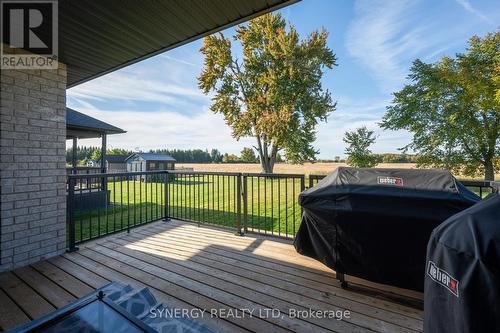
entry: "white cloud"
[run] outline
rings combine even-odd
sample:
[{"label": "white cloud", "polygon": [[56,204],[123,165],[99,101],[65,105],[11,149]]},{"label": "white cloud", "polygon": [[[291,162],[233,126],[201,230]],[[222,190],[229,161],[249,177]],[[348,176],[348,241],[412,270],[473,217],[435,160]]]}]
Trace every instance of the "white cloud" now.
[{"label": "white cloud", "polygon": [[[152,112],[147,112],[132,110],[116,111],[98,110],[91,106],[79,108],[78,110],[86,114],[126,130],[128,133],[108,136],[108,148],[114,148],[137,149],[146,151],[150,149],[165,148],[189,149],[194,148],[207,149],[216,148],[224,152],[239,153],[244,146],[251,146],[254,142],[250,139],[246,139],[239,142],[232,138],[229,127],[225,125],[222,116],[211,113],[207,108],[195,115],[186,115],[166,110],[160,110]],[[100,146],[100,139],[89,139],[78,142],[80,144],[90,146]]]},{"label": "white cloud", "polygon": [[166,54],[163,54],[159,56],[165,59],[170,60],[177,63],[190,66],[197,66],[197,64],[193,62],[188,61],[186,60],[173,57]]},{"label": "white cloud", "polygon": [[446,33],[435,28],[435,21],[431,25],[426,18],[418,15],[416,8],[418,2],[413,0],[373,1],[359,0],[355,2],[355,16],[349,25],[346,37],[346,47],[348,52],[362,64],[377,81],[383,93],[391,92],[401,87],[408,72],[411,61],[425,51],[438,45],[442,45]]},{"label": "white cloud", "polygon": [[206,103],[207,97],[196,87],[182,86],[170,83],[164,80],[158,80],[150,79],[138,72],[120,72],[114,72],[101,78],[90,81],[68,90],[68,96],[80,100],[95,100],[99,101],[110,100],[152,102],[160,103],[164,105],[178,106],[185,104],[186,99],[196,99]]},{"label": "white cloud", "polygon": [[328,159],[332,159],[336,156],[344,157],[345,145],[343,139],[345,132],[353,130],[362,126],[374,131],[377,136],[377,142],[371,147],[373,152],[378,153],[397,152],[398,149],[407,145],[411,140],[411,134],[405,131],[396,131],[384,130],[378,126],[385,111],[385,107],[390,103],[390,99],[370,100],[356,99],[352,99],[346,96],[340,96],[338,99],[337,110],[329,117],[328,122],[319,124],[317,128],[317,139],[313,145],[320,150],[319,158]]},{"label": "white cloud", "polygon": [[[225,124],[222,116],[212,113],[208,108],[211,96],[204,95],[197,86],[197,77],[202,66],[197,51],[189,52],[180,49],[175,56],[163,54],[141,63],[88,82],[68,90],[68,105],[83,113],[124,129],[128,133],[108,136],[108,147],[117,148],[148,150],[158,148],[168,148],[187,149],[196,148],[207,149],[216,148],[227,153],[239,153],[244,146],[250,146],[254,144],[252,139],[237,141],[232,138],[230,128]],[[100,145],[100,139],[90,139],[79,142],[83,145]]]},{"label": "white cloud", "polygon": [[473,7],[469,0],[455,0],[458,4],[462,6],[466,11],[474,15],[485,22],[486,22],[491,25],[494,25],[494,22],[481,12]]}]

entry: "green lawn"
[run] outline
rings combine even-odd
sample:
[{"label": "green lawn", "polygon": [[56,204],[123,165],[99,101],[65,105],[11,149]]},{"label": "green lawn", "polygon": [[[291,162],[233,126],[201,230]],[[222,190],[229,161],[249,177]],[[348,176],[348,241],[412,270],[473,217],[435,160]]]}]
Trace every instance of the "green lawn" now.
[{"label": "green lawn", "polygon": [[[169,205],[165,208],[165,194],[164,179],[153,178],[165,175],[155,175],[145,181],[123,180],[109,181],[107,185],[109,192],[109,204],[103,208],[78,212],[74,216],[77,242],[92,238],[163,218],[166,212],[169,217],[231,227],[237,227],[238,215],[236,177],[224,175],[181,175],[169,181],[168,192]],[[300,179],[287,179],[255,177],[247,177],[247,202],[241,201],[241,227],[279,235],[295,235],[300,223],[301,210],[297,201],[301,188]],[[480,191],[476,188],[471,188],[475,193]],[[487,195],[487,191],[483,191],[483,197]]]},{"label": "green lawn", "polygon": [[[166,211],[170,217],[236,228],[238,219],[236,176],[208,175],[184,175],[171,180],[168,187],[168,206],[165,210],[165,191],[164,180],[151,178],[146,181],[130,180],[109,181],[107,185],[109,192],[109,204],[103,208],[78,212],[74,216],[77,242],[100,235],[126,229],[133,226],[161,219]],[[300,208],[297,201],[301,188],[300,179],[276,179],[249,177],[247,181],[247,193],[246,215],[244,201],[241,199],[241,227],[246,226],[266,233],[295,235],[300,223]]]}]

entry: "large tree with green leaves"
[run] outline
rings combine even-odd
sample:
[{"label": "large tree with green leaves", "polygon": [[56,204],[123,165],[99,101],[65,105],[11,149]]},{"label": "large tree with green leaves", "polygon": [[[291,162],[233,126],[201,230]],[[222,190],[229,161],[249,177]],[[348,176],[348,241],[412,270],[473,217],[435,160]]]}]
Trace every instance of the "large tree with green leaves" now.
[{"label": "large tree with green leaves", "polygon": [[376,137],[373,131],[369,130],[364,126],[355,130],[346,132],[343,141],[348,145],[345,152],[348,156],[346,161],[348,165],[356,167],[374,167],[377,163],[377,158],[374,156],[369,148],[376,141]]},{"label": "large tree with green leaves", "polygon": [[419,165],[441,167],[473,176],[482,173],[486,180],[493,180],[495,172],[499,168],[498,161],[500,154],[500,32],[486,34],[483,38],[475,36],[469,40],[469,45],[465,53],[457,54],[455,58],[445,57],[435,63],[427,64],[417,59],[413,64],[409,78],[410,82],[400,91],[395,93],[393,103],[388,108],[381,125],[387,129],[406,129],[413,134],[412,143],[406,147],[415,150],[419,156],[418,161]]},{"label": "large tree with green leaves", "polygon": [[283,151],[287,160],[296,163],[314,159],[317,152],[312,145],[315,138],[315,127],[319,121],[326,121],[328,114],[336,108],[328,90],[322,90],[321,79],[326,68],[332,68],[337,60],[331,49],[326,46],[328,33],[324,30],[312,32],[306,39],[301,40],[295,28],[284,20],[280,14],[267,14],[251,21],[245,26],[238,27],[233,40],[240,43],[242,47],[242,59],[237,58],[232,54],[231,40],[225,37],[222,33],[206,37],[201,51],[204,56],[204,68],[199,78],[199,87],[207,94],[211,92],[215,93],[211,107],[212,112],[224,114],[225,123],[231,127],[233,136],[237,139],[244,137],[254,137],[263,172],[271,173],[279,151]]}]

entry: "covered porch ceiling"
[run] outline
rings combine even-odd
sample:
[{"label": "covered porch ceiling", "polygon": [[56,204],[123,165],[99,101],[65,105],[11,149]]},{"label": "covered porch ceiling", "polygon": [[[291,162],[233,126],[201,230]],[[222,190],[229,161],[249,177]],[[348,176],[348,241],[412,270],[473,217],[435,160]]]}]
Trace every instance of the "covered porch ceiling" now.
[{"label": "covered porch ceiling", "polygon": [[67,88],[71,87],[200,38],[293,3],[300,0],[179,0],[157,1],[152,0],[134,1],[110,0],[105,1],[85,0],[76,1],[60,0],[59,5],[59,60],[67,65]]}]

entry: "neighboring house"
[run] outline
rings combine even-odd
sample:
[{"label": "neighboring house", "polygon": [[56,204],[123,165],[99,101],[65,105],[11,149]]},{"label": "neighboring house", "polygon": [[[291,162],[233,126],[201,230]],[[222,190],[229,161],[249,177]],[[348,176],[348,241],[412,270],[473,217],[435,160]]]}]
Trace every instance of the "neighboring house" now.
[{"label": "neighboring house", "polygon": [[126,158],[127,167],[127,171],[130,172],[150,171],[159,170],[174,170],[176,160],[172,157],[168,155],[159,154],[151,153],[135,153]]},{"label": "neighboring house", "polygon": [[113,173],[126,172],[128,171],[127,164],[127,159],[130,155],[120,155],[116,154],[118,155],[106,155],[105,160],[106,172],[109,173]]},{"label": "neighboring house", "polygon": [[88,160],[86,163],[86,166],[89,167],[98,167],[100,166],[98,161],[91,159],[92,160]]}]

